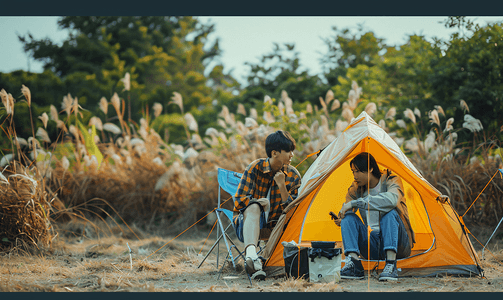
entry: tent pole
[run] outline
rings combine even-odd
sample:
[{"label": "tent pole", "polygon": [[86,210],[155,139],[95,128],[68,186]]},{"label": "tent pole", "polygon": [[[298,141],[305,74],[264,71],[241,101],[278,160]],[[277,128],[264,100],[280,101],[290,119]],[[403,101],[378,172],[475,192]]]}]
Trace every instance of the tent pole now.
[{"label": "tent pole", "polygon": [[493,232],[492,234],[484,246],[482,250],[482,259],[484,259],[484,251],[489,242],[499,227],[503,220],[503,217],[498,224],[496,228]]}]

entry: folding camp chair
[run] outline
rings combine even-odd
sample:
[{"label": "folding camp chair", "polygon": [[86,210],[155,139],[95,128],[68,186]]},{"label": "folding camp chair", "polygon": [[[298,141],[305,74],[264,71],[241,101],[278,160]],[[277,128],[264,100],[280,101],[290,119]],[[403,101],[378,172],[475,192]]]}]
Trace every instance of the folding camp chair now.
[{"label": "folding camp chair", "polygon": [[[218,181],[219,185],[218,192],[218,205],[215,211],[217,218],[217,239],[199,265],[198,268],[200,267],[212,251],[217,247],[217,269],[219,264],[219,248],[220,242],[223,238],[227,251],[226,261],[228,257],[236,270],[236,262],[241,256],[244,260],[244,252],[240,251],[233,241],[226,232],[231,226],[234,230],[233,216],[233,212],[227,209],[221,208],[221,191],[222,189],[228,193],[233,197],[237,190],[242,174],[224,169],[218,167]],[[233,256],[232,250],[234,248],[237,253],[236,257]],[[224,229],[224,221],[229,223]],[[222,268],[223,269],[225,262]]]}]

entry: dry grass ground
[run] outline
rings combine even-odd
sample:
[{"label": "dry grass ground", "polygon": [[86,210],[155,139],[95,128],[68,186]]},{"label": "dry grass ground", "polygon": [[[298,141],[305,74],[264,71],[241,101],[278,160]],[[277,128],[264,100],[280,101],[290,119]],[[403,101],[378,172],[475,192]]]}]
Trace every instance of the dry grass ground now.
[{"label": "dry grass ground", "polygon": [[[315,284],[300,280],[294,280],[283,277],[275,278],[268,278],[264,281],[250,283],[240,263],[236,272],[228,263],[220,276],[216,266],[216,256],[212,253],[200,268],[196,268],[214,241],[213,236],[206,241],[206,234],[202,231],[197,231],[194,235],[189,232],[173,240],[174,236],[148,236],[144,233],[138,233],[139,238],[122,234],[120,230],[113,230],[118,233],[104,238],[77,236],[66,234],[59,235],[50,249],[43,249],[37,253],[29,254],[17,248],[0,256],[0,292],[115,292],[119,291],[142,292],[385,292],[503,292],[503,252],[499,240],[491,244],[482,263],[486,278],[461,278],[449,276],[434,278],[400,278],[398,283],[379,282],[374,276],[358,281],[342,281],[336,284]],[[128,246],[132,249],[131,261]],[[220,266],[222,266],[222,256],[220,256]],[[169,243],[157,252],[165,243]],[[488,238],[480,238],[484,241]]]}]

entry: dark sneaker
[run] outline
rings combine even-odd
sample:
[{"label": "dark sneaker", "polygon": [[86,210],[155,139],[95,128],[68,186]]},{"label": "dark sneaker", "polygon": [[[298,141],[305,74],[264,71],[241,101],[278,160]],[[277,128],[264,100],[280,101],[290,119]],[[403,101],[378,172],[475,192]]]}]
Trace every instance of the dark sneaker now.
[{"label": "dark sneaker", "polygon": [[264,280],[266,276],[266,274],[262,269],[262,262],[260,257],[255,259],[250,258],[252,257],[247,257],[245,261],[245,268],[247,273],[251,278],[252,279],[260,280]]},{"label": "dark sneaker", "polygon": [[396,260],[394,261],[386,261],[386,264],[382,272],[379,277],[379,281],[397,281],[398,277],[396,265]]},{"label": "dark sneaker", "polygon": [[344,267],[342,268],[340,273],[341,275],[341,279],[363,279],[364,277],[364,269],[362,264],[361,261],[350,256],[347,256],[346,258]]}]

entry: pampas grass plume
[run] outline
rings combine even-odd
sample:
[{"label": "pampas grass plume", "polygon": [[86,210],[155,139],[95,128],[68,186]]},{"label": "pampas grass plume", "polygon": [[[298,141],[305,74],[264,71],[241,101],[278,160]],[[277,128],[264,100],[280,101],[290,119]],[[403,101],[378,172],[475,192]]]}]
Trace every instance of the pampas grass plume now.
[{"label": "pampas grass plume", "polygon": [[444,132],[448,131],[453,130],[453,126],[452,125],[454,121],[454,117],[453,119],[452,117],[448,119],[446,123],[446,128],[445,126]]},{"label": "pampas grass plume", "polygon": [[327,112],[327,105],[323,99],[324,98],[320,97],[319,98],[323,111]]},{"label": "pampas grass plume", "polygon": [[348,122],[352,122],[351,121],[354,117],[354,115],[351,109],[347,108],[345,109],[344,109],[342,113],[342,117]]},{"label": "pampas grass plume", "polygon": [[36,136],[42,139],[42,141],[49,143],[51,143],[51,141],[47,133],[44,128],[39,127],[37,130]]},{"label": "pampas grass plume", "polygon": [[56,122],[57,124],[57,128],[61,129],[62,130],[64,131],[62,132],[68,132],[68,130],[64,122],[63,121],[58,119]]},{"label": "pampas grass plume", "polygon": [[212,136],[218,136],[218,132],[215,128],[211,127],[210,127],[206,129],[205,134],[205,135]]},{"label": "pampas grass plume", "polygon": [[421,117],[421,113],[419,109],[417,107],[414,109],[414,113],[419,119]]},{"label": "pampas grass plume", "polygon": [[259,119],[258,118],[258,114],[256,109],[255,108],[251,108],[250,111],[250,117],[254,119],[255,120]]},{"label": "pampas grass plume", "polygon": [[284,111],[285,109],[285,108],[283,104],[283,102],[279,102],[277,106],[278,106],[278,109],[281,116],[282,116],[286,113]]},{"label": "pampas grass plume", "polygon": [[56,122],[59,120],[59,115],[57,110],[55,106],[54,105],[50,105],[50,114],[51,120],[52,120]]},{"label": "pampas grass plume", "polygon": [[4,90],[6,89],[2,89],[1,91],[0,89],[0,96],[2,100],[3,105],[7,108],[7,107],[9,104],[8,99],[8,95],[6,91]]},{"label": "pampas grass plume", "polygon": [[62,105],[62,109],[66,112],[68,116],[70,115],[72,111],[73,99],[70,94],[67,95],[63,97]]},{"label": "pampas grass plume", "polygon": [[386,128],[386,123],[384,119],[381,119],[378,123],[378,124],[381,128],[385,130]]},{"label": "pampas grass plume", "polygon": [[273,103],[271,97],[269,95],[265,95],[264,98],[264,104],[268,103],[272,105]]},{"label": "pampas grass plume", "polygon": [[26,140],[26,139],[18,137],[14,137],[13,140],[14,140],[20,145],[24,146],[28,146],[28,144]]},{"label": "pampas grass plume", "polygon": [[309,102],[306,107],[306,113],[312,114],[313,112],[313,108],[311,104]]},{"label": "pampas grass plume", "polygon": [[173,92],[172,101],[171,101],[167,104],[173,103],[179,106],[180,109],[183,114],[183,99],[180,93],[176,92]]},{"label": "pampas grass plume", "polygon": [[370,115],[371,117],[374,114],[377,109],[376,104],[372,102],[371,102],[367,104],[365,108],[366,113]]},{"label": "pampas grass plume", "polygon": [[404,116],[407,118],[408,118],[415,124],[416,122],[416,118],[414,114],[411,109],[407,108],[404,112]]},{"label": "pampas grass plume", "polygon": [[162,108],[163,110],[162,104],[161,104],[157,102],[153,104],[154,117],[157,118],[162,112]]},{"label": "pampas grass plume", "polygon": [[122,132],[120,128],[116,125],[112,123],[105,123],[103,126],[103,130],[108,131],[114,134],[120,134]]},{"label": "pampas grass plume", "polygon": [[340,103],[338,99],[335,99],[333,102],[330,110],[333,111],[339,108],[340,107]]},{"label": "pampas grass plume", "polygon": [[184,116],[184,118],[188,126],[189,130],[196,131],[197,133],[198,129],[198,124],[197,122],[191,113],[186,113]]},{"label": "pampas grass plume", "polygon": [[31,108],[31,94],[30,89],[23,84],[21,90],[22,94],[23,94],[27,101],[29,107],[30,106]]},{"label": "pampas grass plume", "polygon": [[406,129],[407,127],[405,121],[401,119],[397,119],[399,120],[396,120],[396,124],[401,128],[402,128]]},{"label": "pampas grass plume", "polygon": [[227,125],[225,121],[221,119],[218,119],[217,122],[217,124],[223,128],[227,128]]},{"label": "pampas grass plume", "polygon": [[129,72],[126,72],[125,77],[121,79],[120,79],[124,84],[124,90],[122,91],[130,91],[130,76]]},{"label": "pampas grass plume", "polygon": [[119,116],[120,112],[120,99],[117,93],[115,92],[112,97],[111,100],[111,102],[116,111]]},{"label": "pampas grass plume", "polygon": [[65,171],[67,171],[70,165],[68,158],[65,156],[63,156],[62,161],[62,166]]},{"label": "pampas grass plume", "polygon": [[413,152],[418,152],[419,150],[418,141],[416,137],[414,137],[409,140],[405,141],[405,145],[404,147],[409,150]]},{"label": "pampas grass plume", "polygon": [[334,99],[334,94],[332,90],[328,90],[325,96],[325,101],[327,105]]},{"label": "pampas grass plume", "polygon": [[272,112],[266,111],[264,111],[263,116],[264,120],[268,123],[270,124],[271,123],[275,122],[275,118],[274,117],[271,113]]},{"label": "pampas grass plume", "polygon": [[469,112],[469,108],[467,104],[464,100],[460,100],[460,105],[462,109],[468,112]]},{"label": "pampas grass plume", "polygon": [[103,96],[100,100],[99,105],[100,108],[104,113],[106,115],[108,111],[108,102],[106,98],[104,97]]},{"label": "pampas grass plume", "polygon": [[440,122],[438,114],[438,112],[437,110],[433,110],[429,112],[429,116],[430,122],[436,124],[440,127]]},{"label": "pampas grass plume", "polygon": [[395,107],[391,107],[388,111],[385,116],[385,119],[393,119],[395,117],[396,113],[396,109]]},{"label": "pampas grass plume", "polygon": [[437,111],[445,117],[445,113],[443,109],[440,105],[436,105],[434,106]]},{"label": "pampas grass plume", "polygon": [[245,119],[245,127],[250,128],[248,129],[253,129],[258,127],[258,124],[256,120],[252,118],[248,117],[246,118]]},{"label": "pampas grass plume", "polygon": [[44,128],[47,128],[47,123],[49,119],[48,115],[46,115],[48,114],[44,112],[41,116],[38,117],[40,120],[41,118]]},{"label": "pampas grass plume", "polygon": [[463,129],[464,128],[468,129],[472,132],[477,132],[482,130],[483,128],[482,124],[479,120],[468,114],[467,113],[464,117]]},{"label": "pampas grass plume", "polygon": [[243,114],[241,115],[246,116],[246,110],[243,104],[241,103],[238,104],[237,113],[239,114]]},{"label": "pampas grass plume", "polygon": [[14,100],[13,96],[9,93],[8,95],[9,111],[6,113],[9,114],[14,115]]},{"label": "pampas grass plume", "polygon": [[94,116],[90,118],[89,125],[90,126],[94,125],[96,128],[97,129],[101,131],[103,130],[103,125],[102,120],[98,117]]}]

